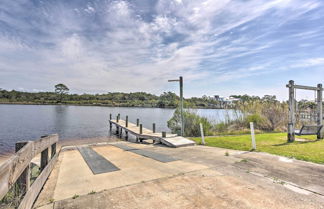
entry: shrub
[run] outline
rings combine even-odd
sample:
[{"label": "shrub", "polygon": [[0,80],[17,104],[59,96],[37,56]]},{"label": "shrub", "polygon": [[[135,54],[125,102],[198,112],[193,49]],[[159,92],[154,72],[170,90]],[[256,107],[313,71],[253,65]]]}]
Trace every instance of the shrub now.
[{"label": "shrub", "polygon": [[[187,136],[200,136],[200,128],[199,124],[201,123],[203,126],[203,130],[205,135],[212,135],[212,125],[208,120],[207,118],[199,116],[194,112],[188,110],[184,110],[183,115],[184,113],[184,135]],[[168,122],[168,127],[171,129],[172,133],[180,133],[181,129],[181,114],[180,109],[176,109],[173,116]]]}]

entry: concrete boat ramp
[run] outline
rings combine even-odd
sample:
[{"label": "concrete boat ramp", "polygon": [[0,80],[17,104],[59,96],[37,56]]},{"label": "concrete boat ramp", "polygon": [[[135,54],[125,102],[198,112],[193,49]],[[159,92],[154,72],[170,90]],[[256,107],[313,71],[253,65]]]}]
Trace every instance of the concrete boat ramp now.
[{"label": "concrete boat ramp", "polygon": [[50,208],[76,208],[80,209],[93,208],[188,208],[306,208],[324,208],[324,181],[323,177],[324,166],[290,159],[262,153],[244,152],[201,146],[187,146],[174,149],[165,146],[149,144],[140,144],[121,141],[94,144],[63,147],[60,152],[59,158],[43,189],[34,205],[35,208],[45,209]]}]

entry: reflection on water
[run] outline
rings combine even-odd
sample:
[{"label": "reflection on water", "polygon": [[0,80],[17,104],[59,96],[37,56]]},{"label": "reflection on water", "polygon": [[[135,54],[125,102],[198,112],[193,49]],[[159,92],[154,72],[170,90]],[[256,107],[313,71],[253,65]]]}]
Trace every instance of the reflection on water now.
[{"label": "reflection on water", "polygon": [[[146,108],[105,107],[87,106],[45,105],[0,105],[0,153],[13,150],[15,142],[23,140],[32,140],[37,139],[43,135],[58,133],[61,139],[99,137],[108,135],[108,122],[109,114],[112,113],[114,118],[119,112],[121,115],[121,119],[124,119],[127,114],[130,122],[135,123],[138,117],[143,126],[151,129],[152,123],[156,123],[156,131],[170,131],[167,127],[167,121],[173,116],[174,109]],[[233,117],[228,115],[228,111],[211,109],[199,109],[195,110],[198,114],[206,117],[212,121],[217,122],[223,121],[228,117]]]}]

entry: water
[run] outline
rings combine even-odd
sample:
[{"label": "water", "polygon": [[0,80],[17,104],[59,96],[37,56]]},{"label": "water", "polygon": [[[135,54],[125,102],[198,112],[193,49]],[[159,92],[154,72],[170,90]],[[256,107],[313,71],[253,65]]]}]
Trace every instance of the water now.
[{"label": "water", "polygon": [[[174,109],[148,108],[113,107],[79,106],[55,105],[0,105],[0,153],[12,152],[14,147],[15,142],[19,141],[32,140],[38,139],[40,136],[49,134],[58,133],[61,140],[81,138],[87,138],[104,136],[108,136],[108,122],[109,114],[112,113],[114,119],[119,112],[122,120],[128,114],[130,122],[135,123],[137,118],[139,118],[144,127],[151,128],[153,122],[156,122],[156,131],[170,131],[167,127],[167,122],[173,115]],[[212,109],[198,109],[194,111],[214,122],[224,121],[229,117],[233,117],[233,114],[228,115],[228,111]]]}]

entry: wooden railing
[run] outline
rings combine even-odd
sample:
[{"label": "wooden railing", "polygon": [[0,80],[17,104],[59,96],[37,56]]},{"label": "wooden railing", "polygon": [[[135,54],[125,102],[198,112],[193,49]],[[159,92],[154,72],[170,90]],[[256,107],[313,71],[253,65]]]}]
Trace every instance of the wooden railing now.
[{"label": "wooden railing", "polygon": [[[36,141],[20,142],[16,143],[16,153],[0,166],[0,200],[5,196],[11,187],[16,183],[20,193],[24,193],[25,194],[18,208],[27,209],[31,208],[38,195],[46,181],[53,168],[58,157],[58,153],[56,151],[56,145],[59,139],[57,134],[45,136]],[[40,166],[40,170],[41,172],[31,186],[30,184],[30,167],[31,161],[34,157],[41,153]],[[51,151],[51,156],[49,160],[49,148]]]}]

